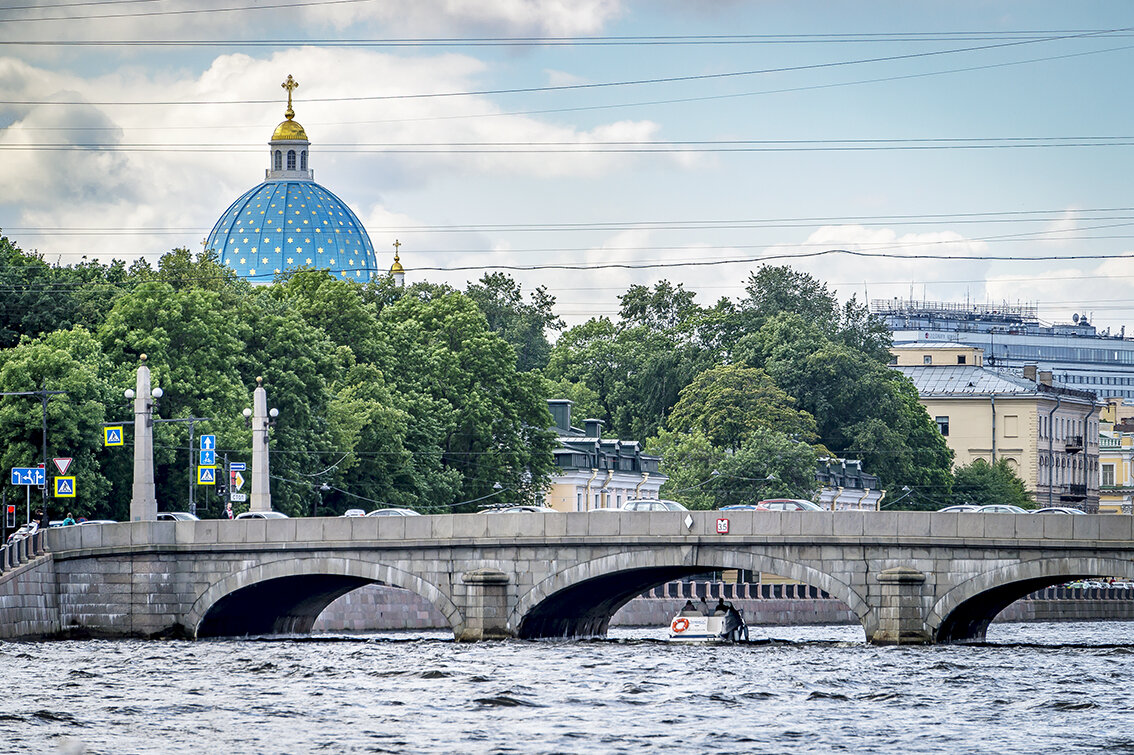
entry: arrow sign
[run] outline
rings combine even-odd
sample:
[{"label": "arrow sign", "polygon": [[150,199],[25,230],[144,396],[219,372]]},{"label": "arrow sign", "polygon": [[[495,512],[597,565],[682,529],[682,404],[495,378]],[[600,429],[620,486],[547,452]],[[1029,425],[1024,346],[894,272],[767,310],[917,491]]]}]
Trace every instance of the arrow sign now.
[{"label": "arrow sign", "polygon": [[215,450],[216,446],[216,435],[202,435],[200,438],[200,450]]},{"label": "arrow sign", "polygon": [[34,467],[30,468],[12,468],[11,473],[11,485],[41,486],[45,484],[45,478],[44,469],[40,467]]},{"label": "arrow sign", "polygon": [[207,448],[202,448],[199,452],[199,465],[215,465],[215,457],[216,453],[215,450]]},{"label": "arrow sign", "polygon": [[120,446],[124,445],[123,436],[123,426],[109,426],[104,428],[104,446]]},{"label": "arrow sign", "polygon": [[235,471],[246,471],[246,464],[242,462],[232,462],[229,466],[230,470]]},{"label": "arrow sign", "polygon": [[54,477],[54,483],[55,491],[54,493],[55,497],[76,497],[75,489],[76,491],[75,477]]},{"label": "arrow sign", "polygon": [[72,458],[66,457],[62,457],[58,458],[53,458],[53,462],[59,471],[59,475],[66,475],[66,473],[73,460]]},{"label": "arrow sign", "polygon": [[197,485],[215,485],[215,480],[216,466],[198,466],[198,474]]}]

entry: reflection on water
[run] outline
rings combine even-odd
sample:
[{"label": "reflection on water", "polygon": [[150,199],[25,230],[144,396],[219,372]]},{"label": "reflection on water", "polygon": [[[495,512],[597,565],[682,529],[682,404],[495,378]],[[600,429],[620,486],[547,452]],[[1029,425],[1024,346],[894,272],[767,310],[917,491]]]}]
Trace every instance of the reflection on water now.
[{"label": "reflection on water", "polygon": [[4,751],[114,753],[270,753],[437,752],[504,753],[689,751],[708,752],[1037,753],[1134,752],[1134,708],[1126,698],[1134,680],[1134,624],[1108,623],[994,624],[984,646],[868,647],[858,626],[760,628],[759,642],[743,647],[672,645],[663,642],[664,629],[617,629],[604,641],[455,644],[446,633],[405,633],[276,641],[149,642],[115,641],[0,644],[7,693],[0,720]]}]

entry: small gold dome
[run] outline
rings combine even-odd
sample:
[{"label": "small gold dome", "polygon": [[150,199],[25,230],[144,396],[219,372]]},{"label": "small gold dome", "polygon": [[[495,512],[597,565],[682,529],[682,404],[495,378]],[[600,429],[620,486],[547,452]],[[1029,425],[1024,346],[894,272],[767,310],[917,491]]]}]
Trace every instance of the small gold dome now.
[{"label": "small gold dome", "polygon": [[404,269],[400,262],[396,256],[393,264],[390,269],[390,275],[400,274],[404,273]]},{"label": "small gold dome", "polygon": [[272,141],[279,140],[309,140],[302,125],[295,121],[290,119],[282,122],[277,126],[272,136]]}]

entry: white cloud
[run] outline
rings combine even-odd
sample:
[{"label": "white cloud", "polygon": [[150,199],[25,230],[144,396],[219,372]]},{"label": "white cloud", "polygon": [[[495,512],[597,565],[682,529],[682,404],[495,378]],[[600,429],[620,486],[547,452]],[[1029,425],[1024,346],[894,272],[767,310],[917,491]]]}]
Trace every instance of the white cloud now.
[{"label": "white cloud", "polygon": [[[13,124],[0,130],[0,145],[92,141],[110,145],[155,144],[154,151],[30,151],[5,153],[9,209],[0,219],[6,226],[81,227],[136,227],[143,216],[151,228],[190,228],[181,236],[39,236],[24,244],[52,252],[93,255],[143,253],[155,256],[177,244],[195,247],[227,205],[262,179],[267,162],[266,140],[282,117],[287,97],[279,84],[289,72],[301,83],[295,94],[296,117],[311,137],[314,177],[356,208],[381,204],[378,195],[449,179],[455,175],[522,176],[537,179],[561,176],[601,176],[627,164],[631,155],[586,153],[585,145],[602,140],[639,141],[653,138],[661,127],[649,121],[619,121],[584,130],[527,117],[448,118],[444,116],[500,112],[486,97],[356,100],[359,96],[471,90],[487,70],[486,63],[462,54],[406,58],[367,50],[303,48],[257,58],[242,54],[220,55],[203,71],[151,74],[133,67],[89,77],[47,71],[13,59],[0,59],[0,99],[12,101],[74,100],[101,103],[148,102],[197,102],[205,104],[128,105],[29,105],[6,111]],[[583,147],[581,152],[517,155],[457,152],[392,154],[381,144],[474,142],[561,143]],[[51,130],[90,125],[103,130]]]}]

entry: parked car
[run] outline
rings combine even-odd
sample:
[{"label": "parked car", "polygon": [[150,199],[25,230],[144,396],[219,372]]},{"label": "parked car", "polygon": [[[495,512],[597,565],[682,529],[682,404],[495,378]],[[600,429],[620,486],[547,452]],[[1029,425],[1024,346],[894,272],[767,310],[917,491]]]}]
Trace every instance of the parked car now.
[{"label": "parked car", "polygon": [[547,514],[548,513],[559,513],[550,507],[535,505],[516,505],[499,508],[485,509],[485,513],[513,513],[522,512]]},{"label": "parked car", "polygon": [[247,519],[284,519],[289,518],[287,515],[277,511],[268,511],[262,512],[259,511],[255,512],[246,512],[239,514],[234,518],[238,520]]},{"label": "parked car", "polygon": [[758,510],[758,505],[754,504],[736,504],[722,507],[718,510],[723,511],[733,511],[754,510]]},{"label": "parked car", "polygon": [[87,520],[78,522],[78,525],[83,526],[92,525],[111,524],[115,524],[119,523],[115,520]]},{"label": "parked car", "polygon": [[976,505],[967,504],[949,506],[938,510],[938,513],[954,513],[975,512],[979,512],[981,507]]},{"label": "parked car", "polygon": [[369,512],[365,515],[369,517],[386,516],[420,516],[420,513],[411,509],[405,508],[384,508]]},{"label": "parked car", "polygon": [[614,510],[629,511],[685,511],[689,510],[685,506],[678,502],[670,500],[658,499],[633,499],[624,503],[621,507],[618,507]]},{"label": "parked car", "polygon": [[366,516],[366,512],[362,509],[353,508],[345,511],[341,516],[344,517],[361,517]]},{"label": "parked car", "polygon": [[801,499],[776,498],[761,500],[756,506],[756,510],[765,511],[823,511],[823,509],[812,501]]},{"label": "parked car", "polygon": [[33,521],[23,525],[8,536],[7,542],[10,543],[35,533],[38,528],[38,523]]},{"label": "parked car", "polygon": [[188,512],[158,512],[157,517],[157,521],[199,521],[198,517]]},{"label": "parked car", "polygon": [[1047,507],[1032,511],[1033,514],[1060,514],[1083,515],[1087,513],[1079,509],[1068,507]]},{"label": "parked car", "polygon": [[1025,514],[1030,512],[1018,506],[1005,504],[991,504],[980,506],[978,510],[981,513],[1002,513]]}]

